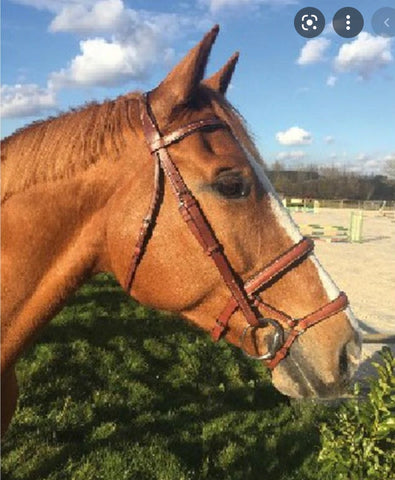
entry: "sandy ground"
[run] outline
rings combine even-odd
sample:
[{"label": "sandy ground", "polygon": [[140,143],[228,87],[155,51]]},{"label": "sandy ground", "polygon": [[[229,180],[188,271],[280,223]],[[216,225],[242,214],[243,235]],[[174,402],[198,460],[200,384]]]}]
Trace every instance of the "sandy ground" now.
[{"label": "sandy ground", "polygon": [[[395,334],[395,218],[383,216],[378,212],[363,211],[363,230],[362,243],[331,243],[324,241],[316,241],[316,253],[323,266],[330,274],[338,286],[347,293],[352,309],[360,324],[362,331],[366,333],[374,333]],[[339,225],[349,227],[351,209],[321,209],[316,213],[294,212],[293,217],[297,224]],[[371,372],[369,358],[377,351],[381,349],[382,344],[364,344],[362,351],[362,363],[357,377],[362,377]],[[391,348],[395,353],[395,344],[391,344]]]}]

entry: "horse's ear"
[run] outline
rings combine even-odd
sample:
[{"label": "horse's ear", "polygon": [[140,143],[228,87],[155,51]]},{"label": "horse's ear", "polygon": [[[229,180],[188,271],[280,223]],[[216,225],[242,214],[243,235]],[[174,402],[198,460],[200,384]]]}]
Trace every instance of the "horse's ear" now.
[{"label": "horse's ear", "polygon": [[168,117],[176,107],[187,104],[194,96],[204,75],[205,69],[211,49],[219,30],[219,26],[215,25],[204,37],[183,59],[151,93],[150,97],[158,110],[157,114]]},{"label": "horse's ear", "polygon": [[229,85],[237,63],[239,56],[239,52],[235,52],[228,61],[221,69],[211,76],[203,81],[202,83],[207,86],[219,92],[224,95],[226,92]]}]

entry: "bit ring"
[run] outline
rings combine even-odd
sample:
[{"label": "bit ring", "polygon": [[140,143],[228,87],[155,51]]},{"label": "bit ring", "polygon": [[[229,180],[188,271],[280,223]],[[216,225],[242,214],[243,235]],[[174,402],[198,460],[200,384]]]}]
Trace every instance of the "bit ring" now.
[{"label": "bit ring", "polygon": [[[278,350],[280,349],[284,342],[284,333],[283,329],[279,323],[275,320],[270,318],[259,318],[260,325],[248,325],[244,328],[243,332],[240,337],[241,347],[244,354],[249,358],[257,360],[269,360],[273,358]],[[247,332],[251,329],[254,331],[260,328],[265,328],[269,324],[275,328],[275,332],[271,343],[268,348],[268,352],[262,355],[254,355],[250,354],[245,350],[244,345]]]}]

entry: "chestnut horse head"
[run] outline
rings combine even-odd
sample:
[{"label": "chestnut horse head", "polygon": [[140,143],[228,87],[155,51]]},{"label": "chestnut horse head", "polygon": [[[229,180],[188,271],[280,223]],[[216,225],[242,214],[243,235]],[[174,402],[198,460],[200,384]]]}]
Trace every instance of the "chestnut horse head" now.
[{"label": "chestnut horse head", "polygon": [[273,384],[282,392],[293,397],[333,396],[341,392],[356,367],[360,348],[357,326],[345,299],[327,274],[279,201],[264,173],[263,163],[239,115],[224,97],[237,61],[236,54],[213,77],[203,80],[207,60],[218,30],[215,26],[147,97],[136,92],[99,105],[92,105],[28,127],[5,140],[2,185],[3,213],[3,366],[5,387],[14,390],[15,379],[10,373],[17,358],[36,333],[59,309],[64,301],[89,275],[102,271],[112,271],[123,286],[141,303],[179,313],[198,326],[241,347],[251,356],[264,358],[272,369]]}]

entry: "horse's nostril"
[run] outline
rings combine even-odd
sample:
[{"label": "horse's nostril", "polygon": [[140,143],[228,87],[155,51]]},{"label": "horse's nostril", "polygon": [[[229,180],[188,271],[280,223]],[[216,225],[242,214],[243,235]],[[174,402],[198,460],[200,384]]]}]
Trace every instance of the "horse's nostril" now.
[{"label": "horse's nostril", "polygon": [[352,377],[352,376],[358,367],[359,363],[361,348],[361,343],[358,335],[356,337],[344,344],[340,352],[339,357],[339,372],[340,378],[347,380]]},{"label": "horse's nostril", "polygon": [[341,378],[344,378],[348,376],[349,365],[347,344],[346,343],[341,350],[339,357],[339,374]]}]

